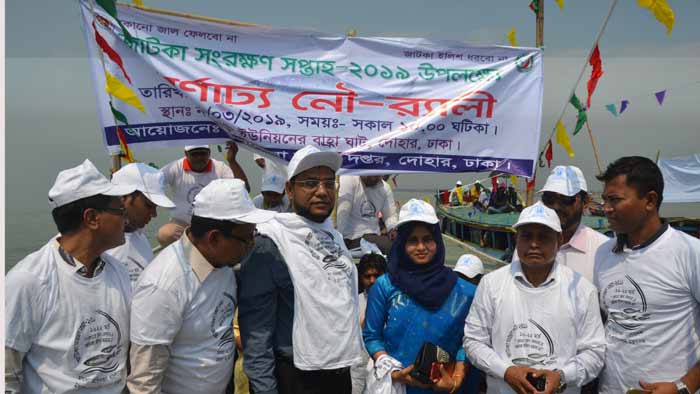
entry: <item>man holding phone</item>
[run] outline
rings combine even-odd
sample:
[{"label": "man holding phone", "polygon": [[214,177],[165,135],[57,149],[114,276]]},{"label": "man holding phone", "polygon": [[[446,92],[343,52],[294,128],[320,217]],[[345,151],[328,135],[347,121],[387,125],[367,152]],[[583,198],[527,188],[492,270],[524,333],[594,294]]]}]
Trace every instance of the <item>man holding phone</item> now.
[{"label": "man holding phone", "polygon": [[659,209],[663,196],[664,180],[658,167],[653,161],[643,157],[623,157],[612,163],[598,179],[604,182],[603,199],[605,213],[617,237],[599,247],[595,260],[594,281],[600,291],[600,304],[607,319],[606,324],[607,352],[599,389],[600,394],[615,394],[624,392],[631,388],[640,388],[654,394],[695,393],[700,387],[700,253],[700,240],[672,228],[659,217]]},{"label": "man holding phone", "polygon": [[519,259],[485,276],[477,289],[476,296],[466,320],[464,331],[464,347],[471,362],[487,374],[488,393],[509,393],[514,391],[519,394],[542,393],[578,393],[582,385],[594,379],[602,369],[605,350],[605,340],[595,287],[578,273],[559,263],[555,257],[562,242],[562,230],[559,219],[555,211],[538,202],[523,210],[516,224],[516,245]]}]

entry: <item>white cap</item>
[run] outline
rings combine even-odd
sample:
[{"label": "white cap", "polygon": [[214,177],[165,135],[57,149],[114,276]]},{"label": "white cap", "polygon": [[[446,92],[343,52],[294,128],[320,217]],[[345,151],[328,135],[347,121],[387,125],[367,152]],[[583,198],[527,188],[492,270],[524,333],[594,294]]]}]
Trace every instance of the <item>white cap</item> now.
[{"label": "white cap", "polygon": [[283,193],[285,189],[285,185],[286,179],[281,174],[274,172],[265,173],[262,178],[262,182],[261,191],[271,191],[277,193]]},{"label": "white cap", "polygon": [[461,273],[471,279],[478,275],[484,275],[484,269],[483,262],[476,256],[472,254],[463,254],[458,260],[454,268],[454,271]]},{"label": "white cap", "polygon": [[462,184],[461,180],[457,180],[459,181],[456,181],[456,185],[458,186],[462,186]]},{"label": "white cap", "polygon": [[175,204],[165,195],[165,179],[163,173],[158,170],[143,163],[131,163],[126,165],[112,175],[112,181],[114,184],[132,186],[138,191],[142,192],[151,202],[161,207],[168,208],[174,208]]},{"label": "white cap", "polygon": [[186,145],[184,149],[186,153],[187,152],[198,149],[206,149],[210,150],[210,149],[209,145],[188,145],[187,147]]},{"label": "white cap", "polygon": [[81,165],[59,172],[54,184],[48,193],[49,205],[52,209],[62,206],[81,199],[97,195],[120,196],[132,193],[136,189],[132,186],[112,184],[104,175],[100,173],[90,160],[86,159]]},{"label": "white cap", "polygon": [[432,205],[431,205],[425,201],[416,199],[411,199],[400,208],[399,219],[397,223],[397,227],[405,223],[412,221],[418,221],[430,224],[437,224],[439,220]]},{"label": "white cap", "polygon": [[193,203],[194,209],[193,214],[196,216],[218,220],[224,220],[255,224],[265,222],[271,219],[275,214],[275,212],[257,209],[250,198],[243,181],[239,179],[233,179],[228,178],[213,180],[196,195]]},{"label": "white cap", "polygon": [[548,177],[544,186],[539,192],[552,192],[568,196],[573,196],[582,191],[587,192],[587,183],[581,170],[575,166],[556,166]]},{"label": "white cap", "polygon": [[342,166],[342,156],[336,152],[326,151],[322,151],[316,147],[311,145],[308,145],[303,148],[298,150],[293,156],[288,165],[287,170],[288,174],[286,179],[288,180],[301,173],[309,169],[320,166],[324,166],[329,168],[335,172]]},{"label": "white cap", "polygon": [[541,224],[546,226],[559,233],[563,232],[562,231],[559,218],[555,211],[547,207],[540,200],[534,204],[524,209],[520,214],[517,223],[512,226],[514,229],[526,224]]},{"label": "white cap", "polygon": [[259,159],[265,159],[265,157],[256,153],[253,153],[253,158],[255,161]]}]

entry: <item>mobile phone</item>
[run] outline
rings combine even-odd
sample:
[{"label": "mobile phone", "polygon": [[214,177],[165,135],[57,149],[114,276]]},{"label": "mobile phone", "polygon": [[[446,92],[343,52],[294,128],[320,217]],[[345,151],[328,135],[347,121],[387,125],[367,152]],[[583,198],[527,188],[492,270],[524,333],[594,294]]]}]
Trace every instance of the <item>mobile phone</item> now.
[{"label": "mobile phone", "polygon": [[533,373],[529,372],[528,372],[526,376],[526,378],[537,391],[544,391],[546,386],[546,376],[542,375],[536,378]]},{"label": "mobile phone", "polygon": [[626,393],[627,394],[651,394],[652,392],[651,390],[647,390],[639,388],[629,388]]},{"label": "mobile phone", "polygon": [[442,376],[440,370],[441,363],[433,362],[431,365],[430,376],[430,380],[433,381],[439,380]]}]

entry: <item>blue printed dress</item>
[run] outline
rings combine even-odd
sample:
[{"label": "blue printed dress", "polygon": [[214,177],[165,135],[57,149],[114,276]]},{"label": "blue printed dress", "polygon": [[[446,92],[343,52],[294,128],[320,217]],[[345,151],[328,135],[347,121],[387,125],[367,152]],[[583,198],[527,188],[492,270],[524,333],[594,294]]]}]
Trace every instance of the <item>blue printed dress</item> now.
[{"label": "blue printed dress", "polygon": [[[378,279],[371,289],[368,297],[363,334],[364,343],[370,356],[383,349],[394,358],[398,360],[406,367],[413,364],[422,344],[427,341],[432,343],[449,352],[451,360],[466,361],[466,356],[462,344],[465,320],[477,289],[474,285],[464,280],[458,280],[455,284],[446,300],[438,310],[430,311],[418,304],[391,282],[389,277],[386,273]],[[431,390],[407,386],[407,394],[431,393]]]}]

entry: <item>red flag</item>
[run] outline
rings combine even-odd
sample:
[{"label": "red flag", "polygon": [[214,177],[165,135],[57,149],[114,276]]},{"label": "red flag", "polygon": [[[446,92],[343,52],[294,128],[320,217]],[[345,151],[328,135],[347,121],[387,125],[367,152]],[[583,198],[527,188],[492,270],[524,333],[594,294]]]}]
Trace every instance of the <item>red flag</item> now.
[{"label": "red flag", "polygon": [[535,186],[536,180],[536,176],[533,175],[532,179],[531,179],[527,181],[526,191],[533,190]]},{"label": "red flag", "polygon": [[596,87],[597,83],[599,79],[603,74],[602,66],[602,62],[600,56],[598,45],[596,45],[593,51],[589,60],[589,64],[592,66],[592,70],[590,78],[587,84],[588,95],[587,100],[587,108],[591,108],[590,107],[591,98]]},{"label": "red flag", "polygon": [[547,163],[548,168],[551,168],[551,162],[553,158],[553,152],[552,143],[551,139],[550,139],[547,144],[545,152],[545,156]]},{"label": "red flag", "polygon": [[123,150],[125,160],[129,163],[133,163],[136,161],[135,160],[131,151],[127,144],[125,136],[121,128],[117,126],[116,130],[122,152]]},{"label": "red flag", "polygon": [[93,21],[92,25],[95,32],[95,37],[96,41],[99,46],[108,57],[115,63],[119,66],[125,77],[129,83],[133,83],[132,82],[125,69],[123,65],[123,62],[120,56],[114,49],[110,47],[106,40],[100,35],[96,28],[94,21]]}]

